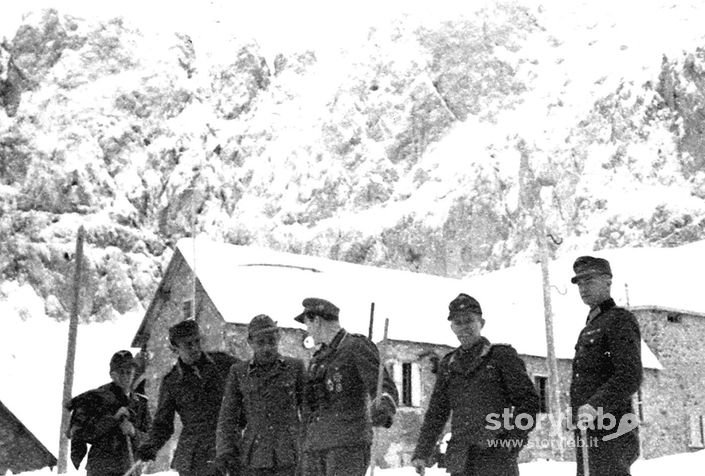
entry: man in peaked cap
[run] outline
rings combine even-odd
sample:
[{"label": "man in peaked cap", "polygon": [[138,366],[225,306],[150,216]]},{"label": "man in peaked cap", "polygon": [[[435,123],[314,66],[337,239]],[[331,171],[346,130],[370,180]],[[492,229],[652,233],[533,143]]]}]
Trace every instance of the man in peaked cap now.
[{"label": "man in peaked cap", "polygon": [[[308,368],[306,385],[304,393],[307,413],[304,446],[303,474],[307,476],[323,476],[334,475],[363,476],[369,466],[372,438],[372,426],[390,427],[395,413],[398,397],[396,386],[387,371],[383,369],[382,395],[377,395],[377,382],[380,363],[379,353],[375,344],[363,335],[349,333],[339,324],[339,308],[330,302],[319,298],[305,298],[302,303],[304,310],[294,319],[306,325],[308,333],[320,347],[313,355]],[[369,397],[372,402],[369,411],[366,405]]]},{"label": "man in peaked cap", "polygon": [[222,472],[228,471],[231,476],[239,474],[242,467],[246,469],[245,474],[253,476],[294,476],[299,462],[300,411],[303,400],[304,376],[304,364],[302,360],[283,356],[279,353],[280,332],[276,323],[269,316],[262,314],[254,317],[248,325],[248,343],[253,352],[253,359],[234,365],[230,370],[219,417],[216,440],[218,464]]},{"label": "man in peaked cap", "polygon": [[[588,445],[589,472],[593,475],[608,476],[625,476],[630,474],[630,467],[639,455],[638,420],[632,408],[632,395],[637,392],[642,380],[641,340],[638,322],[632,313],[616,305],[611,296],[612,272],[609,262],[605,259],[589,256],[581,256],[574,261],[573,268],[575,275],[570,281],[577,285],[581,299],[589,308],[586,324],[579,336],[573,361],[570,399],[574,422],[587,427],[588,441],[597,443]],[[584,471],[580,444],[580,433],[575,429],[576,447],[577,475],[582,476]],[[617,428],[599,427],[604,418],[598,418],[600,414],[613,416],[622,431],[617,432]]]},{"label": "man in peaked cap", "polygon": [[86,467],[87,475],[123,475],[132,465],[133,447],[145,438],[150,421],[150,417],[146,398],[133,391],[136,364],[130,351],[124,350],[115,353],[109,362],[110,375],[112,382],[84,393],[72,399],[67,407],[72,411],[70,429],[72,461],[77,469],[85,454],[86,444],[90,444]]},{"label": "man in peaked cap", "polygon": [[[425,467],[432,465],[430,460],[437,441],[447,422],[451,418],[452,443],[448,445],[444,461],[448,473],[459,476],[518,476],[517,456],[528,440],[528,434],[535,423],[539,408],[538,395],[522,361],[513,347],[505,344],[492,344],[481,335],[484,321],[480,303],[470,295],[462,293],[450,302],[448,319],[452,330],[460,342],[460,346],[443,357],[440,363],[436,381],[411,463],[421,475],[425,473]],[[517,425],[521,417],[523,425]],[[531,424],[526,428],[525,421]]]},{"label": "man in peaked cap", "polygon": [[139,448],[135,456],[144,461],[154,460],[158,451],[169,439],[174,431],[174,418],[178,412],[182,425],[182,429],[171,465],[181,476],[211,476],[217,469],[214,463],[215,457],[216,429],[220,406],[227,376],[231,366],[240,360],[222,352],[204,352],[201,345],[201,333],[197,322],[193,320],[186,320],[176,324],[169,329],[170,346],[178,358],[171,370],[163,377],[159,392],[159,398],[153,424],[150,430],[148,440]]}]

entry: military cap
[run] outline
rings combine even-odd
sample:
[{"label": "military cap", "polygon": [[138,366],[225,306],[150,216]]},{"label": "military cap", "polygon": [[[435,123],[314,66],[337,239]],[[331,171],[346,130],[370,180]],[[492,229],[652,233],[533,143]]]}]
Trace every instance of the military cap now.
[{"label": "military cap", "polygon": [[277,323],[269,316],[264,314],[261,314],[254,317],[250,322],[248,326],[248,337],[253,337],[265,333],[273,332],[278,331]]},{"label": "military cap", "polygon": [[339,320],[339,308],[330,302],[326,300],[318,298],[307,298],[302,301],[302,306],[304,307],[304,311],[293,319],[303,324],[306,314],[319,316],[326,320]]},{"label": "military cap", "polygon": [[482,315],[482,310],[478,301],[474,298],[464,293],[460,293],[457,297],[450,302],[449,307],[449,313],[448,320],[452,320],[455,316],[469,313],[473,313]]},{"label": "military cap", "polygon": [[607,275],[612,276],[611,268],[609,263],[606,259],[589,256],[581,256],[576,259],[573,265],[573,269],[576,274],[571,279],[571,281],[574,285],[579,280],[585,277],[604,274]]},{"label": "military cap", "polygon": [[170,328],[169,329],[169,339],[173,344],[178,339],[195,336],[199,336],[200,332],[199,327],[197,322],[193,320],[186,320],[178,323]]},{"label": "military cap", "polygon": [[122,350],[117,352],[111,357],[110,364],[110,372],[120,370],[126,368],[135,367],[136,369],[137,365],[130,351]]}]

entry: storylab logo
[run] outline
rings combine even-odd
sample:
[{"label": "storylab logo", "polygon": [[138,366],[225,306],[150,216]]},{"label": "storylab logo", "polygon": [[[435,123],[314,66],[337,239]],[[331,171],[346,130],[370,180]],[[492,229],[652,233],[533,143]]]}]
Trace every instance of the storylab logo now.
[{"label": "storylab logo", "polygon": [[561,413],[557,422],[553,415],[546,415],[535,420],[533,415],[523,413],[515,415],[508,409],[504,409],[502,414],[494,413],[487,414],[485,428],[489,430],[511,430],[515,429],[528,430],[534,427],[538,430],[547,422],[554,431],[564,428],[571,431],[584,430],[614,431],[601,437],[601,441],[608,441],[619,437],[630,432],[639,426],[639,420],[636,414],[628,413],[624,415],[618,420],[613,414],[604,411],[602,407],[598,407],[596,417],[591,421],[583,421],[573,422],[571,416],[571,408],[567,408],[567,412]]}]

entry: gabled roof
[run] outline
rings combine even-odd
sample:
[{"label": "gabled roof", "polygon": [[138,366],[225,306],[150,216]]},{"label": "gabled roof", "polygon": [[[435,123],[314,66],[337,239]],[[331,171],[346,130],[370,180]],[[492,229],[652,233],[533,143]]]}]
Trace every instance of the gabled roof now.
[{"label": "gabled roof", "polygon": [[[35,449],[41,453],[44,464],[44,466],[56,466],[57,462],[57,459],[46,447],[26,426],[1,400],[0,402],[0,419],[3,415],[11,421],[15,423],[16,427],[22,432],[24,432],[27,437],[34,445]],[[32,468],[36,470],[41,468]]]},{"label": "gabled roof", "polygon": [[[375,323],[374,340],[381,340],[384,317],[390,319],[389,338],[393,339],[456,346],[457,340],[450,330],[447,319],[449,301],[462,291],[471,294],[480,300],[487,323],[483,333],[492,341],[512,344],[520,354],[546,356],[546,345],[541,274],[539,266],[519,266],[462,280],[417,273],[359,265],[315,257],[273,251],[268,249],[225,244],[199,238],[179,240],[177,250],[196,273],[201,284],[226,321],[246,324],[256,314],[267,313],[285,327],[301,327],[292,318],[301,311],[301,302],[305,297],[314,296],[329,299],[341,309],[341,324],[350,331],[368,334],[370,302],[375,302]],[[553,289],[554,337],[557,358],[572,359],[577,336],[584,322],[587,310],[569,281],[572,260],[567,265],[563,260],[552,264],[552,282],[561,283]],[[661,368],[659,362],[646,345],[642,345],[642,359],[645,367]]]}]

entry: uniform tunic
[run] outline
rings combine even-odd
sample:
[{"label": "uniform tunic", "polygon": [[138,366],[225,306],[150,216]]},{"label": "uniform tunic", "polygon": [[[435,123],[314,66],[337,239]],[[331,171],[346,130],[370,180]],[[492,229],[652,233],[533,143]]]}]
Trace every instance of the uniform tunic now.
[{"label": "uniform tunic", "polygon": [[[512,475],[518,472],[516,456],[528,439],[528,433],[533,427],[525,430],[504,428],[503,417],[505,410],[516,416],[522,414],[530,415],[535,423],[539,407],[538,394],[526,371],[525,365],[513,347],[506,345],[492,345],[484,337],[470,349],[458,348],[448,354],[441,360],[437,378],[413,458],[427,460],[431,457],[437,441],[450,415],[452,438],[448,443],[445,459],[447,471],[456,474],[491,474]],[[497,415],[496,420],[503,425],[495,425],[488,423],[488,415]],[[501,441],[506,442],[506,447],[492,447]]]},{"label": "uniform tunic", "polygon": [[[639,327],[635,317],[628,311],[615,305],[613,299],[608,299],[590,312],[587,324],[581,332],[575,347],[576,352],[573,362],[570,396],[573,418],[577,417],[578,408],[587,403],[597,409],[614,416],[617,424],[625,417],[636,424],[637,419],[633,412],[632,397],[638,390],[642,381],[641,342]],[[631,464],[636,460],[639,450],[638,427],[621,436],[605,441],[601,438],[616,432],[616,428],[588,430],[588,438],[598,438],[597,446],[589,446],[590,473],[594,475],[617,476],[628,475]],[[578,448],[578,476],[583,474],[582,459]]]},{"label": "uniform tunic", "polygon": [[[305,396],[308,412],[304,446],[307,460],[305,474],[317,475],[340,474],[364,474],[369,461],[369,453],[372,440],[372,426],[367,406],[369,399],[376,398],[379,367],[379,355],[377,347],[367,337],[357,334],[351,334],[342,328],[329,345],[323,345],[314,355],[309,366]],[[395,406],[398,400],[397,388],[385,368],[383,376],[383,398],[388,398]]]},{"label": "uniform tunic", "polygon": [[284,474],[292,474],[299,460],[300,410],[303,399],[304,375],[304,363],[298,359],[280,356],[276,361],[269,365],[260,365],[253,361],[240,363],[232,367],[228,379],[220,412],[217,431],[217,454],[219,458],[223,456],[240,458],[241,464],[251,470],[267,470]]},{"label": "uniform tunic", "polygon": [[174,416],[178,413],[182,423],[182,429],[172,462],[171,467],[183,475],[201,475],[209,472],[209,464],[215,459],[215,449],[216,429],[220,406],[228,373],[232,365],[241,361],[229,355],[221,352],[204,353],[200,360],[192,366],[185,365],[180,359],[163,379],[159,393],[159,400],[152,427],[144,449],[156,453],[172,435],[174,430]]}]

